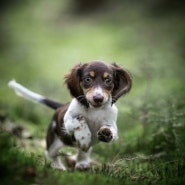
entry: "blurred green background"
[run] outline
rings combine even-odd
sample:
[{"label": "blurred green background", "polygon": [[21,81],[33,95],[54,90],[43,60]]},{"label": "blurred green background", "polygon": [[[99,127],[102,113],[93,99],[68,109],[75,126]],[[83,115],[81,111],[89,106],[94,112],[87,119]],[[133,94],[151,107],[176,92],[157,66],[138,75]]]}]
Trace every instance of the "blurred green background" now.
[{"label": "blurred green background", "polygon": [[[119,134],[119,140],[109,144],[101,143],[95,146],[92,157],[103,164],[113,163],[111,170],[106,167],[97,170],[100,176],[93,175],[89,180],[93,184],[96,177],[102,183],[113,183],[121,184],[120,179],[126,178],[125,184],[134,183],[142,183],[144,173],[147,177],[146,183],[154,183],[158,181],[165,184],[171,176],[175,176],[174,180],[167,182],[172,184],[175,182],[180,183],[184,182],[184,176],[178,171],[185,172],[184,158],[185,154],[185,66],[185,14],[183,1],[161,0],[126,1],[120,0],[111,1],[99,0],[68,0],[39,0],[35,1],[27,0],[5,0],[0,2],[0,108],[1,124],[6,124],[7,120],[20,124],[27,128],[35,138],[44,139],[46,130],[52,115],[53,111],[39,105],[33,104],[18,97],[6,86],[9,80],[14,79],[32,90],[52,99],[68,102],[71,98],[63,82],[63,77],[75,64],[96,60],[102,60],[108,63],[116,62],[130,71],[133,78],[133,87],[130,93],[116,103],[119,110],[118,122]],[[36,146],[34,150],[30,147],[23,152],[33,152],[37,156],[42,154],[44,149]],[[81,184],[86,184],[86,175],[75,173],[82,178]],[[156,160],[152,164],[147,161],[152,155]],[[47,183],[41,180],[42,184],[48,184],[55,177],[51,176]],[[1,163],[8,167],[8,159]],[[172,166],[168,165],[170,161],[177,161]],[[162,165],[161,172],[157,172],[158,166]],[[67,177],[72,178],[70,174],[66,174]],[[128,157],[131,162],[127,163]],[[108,179],[110,175],[113,180]],[[131,177],[135,175],[136,179]],[[92,172],[96,174],[96,170]],[[159,181],[164,178],[164,181]]]}]

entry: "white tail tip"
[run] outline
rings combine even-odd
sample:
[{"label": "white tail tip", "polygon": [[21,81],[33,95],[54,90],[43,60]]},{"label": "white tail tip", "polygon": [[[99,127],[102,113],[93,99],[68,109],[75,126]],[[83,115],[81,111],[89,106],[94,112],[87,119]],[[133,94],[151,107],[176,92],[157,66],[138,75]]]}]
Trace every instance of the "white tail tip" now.
[{"label": "white tail tip", "polygon": [[16,80],[11,80],[8,84],[9,87],[14,89],[16,94],[19,96],[23,97],[34,102],[39,102],[43,100],[44,99],[45,99],[44,97],[40,95],[29,90],[20,84],[15,81]]}]

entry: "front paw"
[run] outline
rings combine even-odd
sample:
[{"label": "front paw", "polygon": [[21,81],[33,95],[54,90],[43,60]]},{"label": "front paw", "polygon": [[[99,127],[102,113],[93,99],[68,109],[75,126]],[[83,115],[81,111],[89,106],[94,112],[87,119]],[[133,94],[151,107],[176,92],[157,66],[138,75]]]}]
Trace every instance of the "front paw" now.
[{"label": "front paw", "polygon": [[81,161],[83,162],[77,162],[75,166],[75,170],[76,169],[80,171],[88,171],[90,168],[90,163],[85,161]]},{"label": "front paw", "polygon": [[109,142],[113,139],[113,135],[110,129],[108,128],[99,128],[101,129],[97,132],[97,136],[99,140],[105,142]]}]

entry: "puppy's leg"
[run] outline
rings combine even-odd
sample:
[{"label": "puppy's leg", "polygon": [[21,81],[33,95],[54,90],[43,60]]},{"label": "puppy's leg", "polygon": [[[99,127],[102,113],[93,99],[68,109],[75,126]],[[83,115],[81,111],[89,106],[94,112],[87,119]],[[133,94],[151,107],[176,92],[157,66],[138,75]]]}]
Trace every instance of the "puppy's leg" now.
[{"label": "puppy's leg", "polygon": [[83,151],[88,151],[89,148],[91,143],[91,133],[84,117],[80,115],[79,115],[77,116],[76,116],[71,119],[69,119],[65,122],[64,123],[66,131],[71,134],[74,134],[75,139],[78,147],[79,148]]},{"label": "puppy's leg", "polygon": [[89,147],[89,150],[85,152],[86,151],[81,151],[83,150],[79,149],[77,157],[77,159],[76,163],[75,168],[81,171],[89,170],[90,168],[91,159],[90,156],[92,150],[92,146],[90,149]]},{"label": "puppy's leg", "polygon": [[91,133],[84,117],[80,115],[76,118],[80,125],[74,129],[74,135],[77,142],[78,147],[83,151],[85,151],[85,152],[89,150],[91,142]]},{"label": "puppy's leg", "polygon": [[49,126],[47,136],[47,150],[45,152],[46,158],[50,161],[53,168],[62,170],[66,170],[66,169],[61,160],[61,158],[58,153],[62,146],[63,148],[64,144],[56,134],[55,135],[54,128],[56,127],[56,123],[53,121],[51,125]]}]

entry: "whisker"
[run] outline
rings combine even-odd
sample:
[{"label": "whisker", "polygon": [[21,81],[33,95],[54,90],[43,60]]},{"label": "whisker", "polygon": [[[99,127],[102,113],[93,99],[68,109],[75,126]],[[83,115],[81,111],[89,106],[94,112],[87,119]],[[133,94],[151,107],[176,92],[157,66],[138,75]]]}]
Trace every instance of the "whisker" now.
[{"label": "whisker", "polygon": [[81,101],[85,99],[85,95],[81,95],[76,98],[80,101]]},{"label": "whisker", "polygon": [[112,96],[112,101],[114,104],[117,100],[116,97]]},{"label": "whisker", "polygon": [[65,133],[67,133],[65,128],[63,127],[61,127],[61,131]]},{"label": "whisker", "polygon": [[81,95],[77,97],[77,99],[81,98],[85,98],[85,95]]}]

